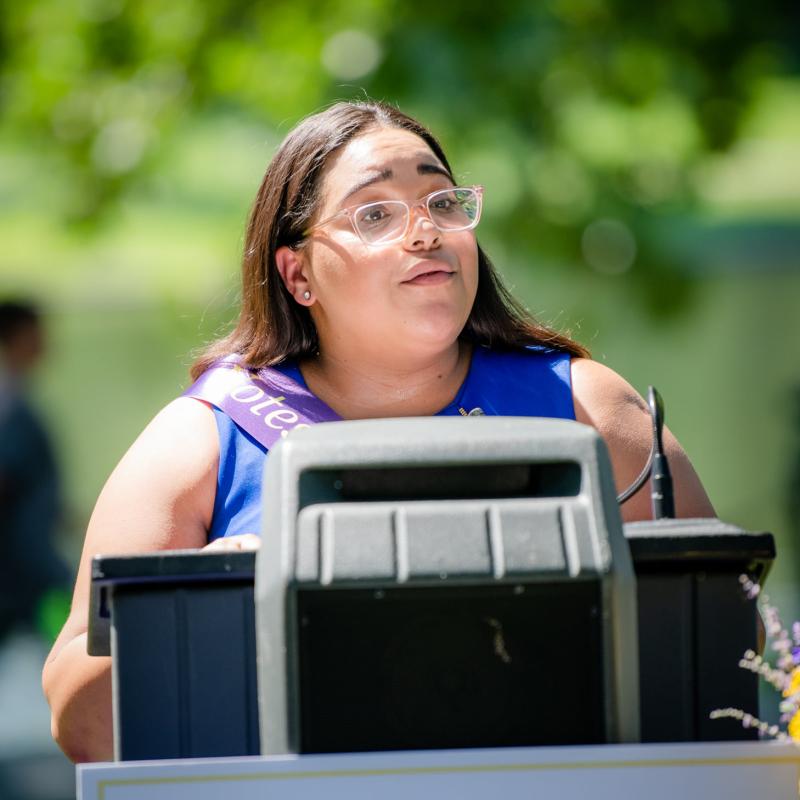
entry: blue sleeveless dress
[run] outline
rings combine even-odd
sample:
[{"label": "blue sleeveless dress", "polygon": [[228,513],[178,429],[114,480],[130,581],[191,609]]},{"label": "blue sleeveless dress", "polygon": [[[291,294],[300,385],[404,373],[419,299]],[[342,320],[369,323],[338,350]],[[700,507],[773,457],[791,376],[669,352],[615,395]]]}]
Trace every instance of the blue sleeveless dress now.
[{"label": "blue sleeveless dress", "polygon": [[[467,376],[453,401],[435,416],[458,416],[479,407],[486,415],[509,416],[530,416],[575,419],[570,377],[570,354],[544,347],[531,347],[517,351],[496,351],[483,347],[475,347]],[[217,490],[209,541],[226,536],[248,533],[261,534],[261,494],[263,473],[267,449],[241,429],[222,411],[214,407],[219,436],[220,452]],[[296,363],[288,362],[275,367],[301,385],[306,385]]]}]

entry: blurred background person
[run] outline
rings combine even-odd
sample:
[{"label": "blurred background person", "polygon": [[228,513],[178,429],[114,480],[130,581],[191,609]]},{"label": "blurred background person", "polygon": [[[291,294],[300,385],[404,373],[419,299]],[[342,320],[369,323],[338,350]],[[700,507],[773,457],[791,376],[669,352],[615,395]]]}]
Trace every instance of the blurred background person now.
[{"label": "blurred background person", "polygon": [[50,434],[30,395],[30,379],[45,355],[45,335],[40,313],[33,303],[16,299],[0,300],[0,710],[0,799],[5,800],[63,800],[74,795],[74,779],[70,768],[48,739],[46,706],[40,699],[38,672],[50,641],[68,612],[68,588],[72,575],[55,546],[61,520],[62,494],[58,463]]},{"label": "blurred background person", "polygon": [[26,389],[27,379],[44,355],[44,333],[39,313],[32,303],[15,300],[0,301],[0,642],[17,624],[44,626],[46,636],[51,605],[57,605],[72,576],[53,545],[61,511],[61,495],[58,465],[50,436],[39,414],[29,400]]}]

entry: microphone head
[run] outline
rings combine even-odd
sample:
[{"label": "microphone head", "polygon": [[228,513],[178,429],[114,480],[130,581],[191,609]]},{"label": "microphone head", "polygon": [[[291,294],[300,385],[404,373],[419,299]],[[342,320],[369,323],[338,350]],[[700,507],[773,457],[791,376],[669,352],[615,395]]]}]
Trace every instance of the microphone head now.
[{"label": "microphone head", "polygon": [[663,399],[658,391],[653,385],[648,386],[648,403],[650,410],[653,427],[654,440],[657,444],[659,451],[662,446],[662,434],[665,416]]}]

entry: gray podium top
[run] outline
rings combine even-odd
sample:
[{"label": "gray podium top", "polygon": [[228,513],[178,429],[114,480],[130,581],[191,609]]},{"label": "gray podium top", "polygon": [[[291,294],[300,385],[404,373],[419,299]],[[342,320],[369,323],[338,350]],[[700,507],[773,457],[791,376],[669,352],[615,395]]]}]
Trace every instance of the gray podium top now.
[{"label": "gray podium top", "polygon": [[637,741],[639,715],[635,585],[629,549],[624,539],[609,457],[603,440],[594,428],[567,420],[478,416],[465,418],[413,418],[339,422],[295,431],[272,450],[265,469],[263,543],[256,562],[256,577],[262,753],[296,752],[299,745],[296,692],[299,678],[292,652],[294,592],[362,587],[455,587],[466,584],[545,583],[597,582],[599,592],[606,730],[609,741]]}]

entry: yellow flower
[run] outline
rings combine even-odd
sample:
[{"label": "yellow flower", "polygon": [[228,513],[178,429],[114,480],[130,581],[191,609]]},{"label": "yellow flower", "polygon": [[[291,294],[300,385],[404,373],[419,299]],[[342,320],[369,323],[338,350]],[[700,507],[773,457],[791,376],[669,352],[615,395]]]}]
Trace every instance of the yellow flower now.
[{"label": "yellow flower", "polygon": [[791,680],[789,685],[783,692],[784,697],[789,697],[800,691],[800,667],[796,667],[791,674]]},{"label": "yellow flower", "polygon": [[796,742],[800,742],[800,710],[797,710],[791,719],[788,726],[788,733],[791,739]]}]

